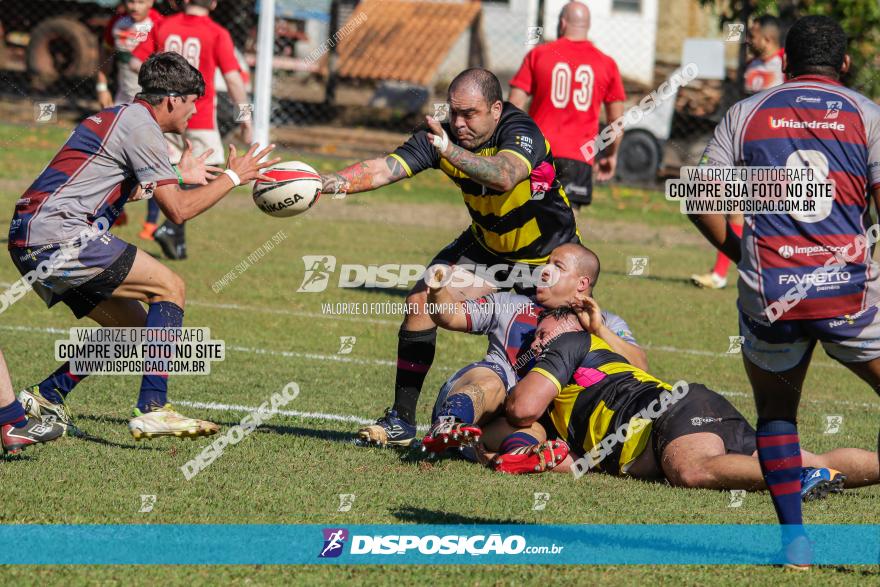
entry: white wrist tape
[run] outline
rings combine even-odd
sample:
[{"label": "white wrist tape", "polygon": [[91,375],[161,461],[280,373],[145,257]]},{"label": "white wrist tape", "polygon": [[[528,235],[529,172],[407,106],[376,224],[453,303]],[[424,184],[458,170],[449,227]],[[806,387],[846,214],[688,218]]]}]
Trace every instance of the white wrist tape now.
[{"label": "white wrist tape", "polygon": [[233,181],[234,186],[240,186],[241,182],[240,178],[237,173],[230,169],[227,169],[222,172],[226,175]]},{"label": "white wrist tape", "polygon": [[95,90],[96,88],[96,92],[101,92],[108,91],[108,84],[106,83],[96,83]]},{"label": "white wrist tape", "polygon": [[433,146],[438,149],[440,153],[444,153],[449,144],[448,134],[444,131],[440,131],[442,132],[442,136],[433,135],[432,140]]}]

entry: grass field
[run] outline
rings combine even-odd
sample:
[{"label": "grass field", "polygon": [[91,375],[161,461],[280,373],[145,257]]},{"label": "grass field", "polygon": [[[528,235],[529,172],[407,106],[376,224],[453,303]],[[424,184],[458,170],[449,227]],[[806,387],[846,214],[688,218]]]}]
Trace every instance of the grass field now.
[{"label": "grass field", "polygon": [[[6,497],[0,505],[2,523],[318,523],[322,524],[417,523],[769,523],[776,520],[767,494],[748,494],[741,508],[728,508],[728,493],[687,490],[600,475],[575,481],[568,475],[508,477],[453,460],[427,462],[390,450],[357,448],[351,441],[359,422],[375,419],[392,401],[398,315],[334,316],[322,313],[323,303],[403,301],[403,291],[337,289],[334,283],[323,293],[296,293],[304,274],[302,255],[335,255],[338,263],[425,263],[468,224],[460,197],[439,173],[433,172],[370,194],[323,200],[308,214],[292,219],[272,219],[255,208],[246,189],[240,189],[188,226],[189,260],[170,264],[187,282],[186,326],[211,327],[212,337],[225,340],[229,358],[214,365],[210,376],[172,378],[169,398],[184,412],[232,427],[246,414],[236,406],[258,406],[290,381],[298,382],[302,393],[287,409],[311,415],[278,415],[188,482],[178,469],[210,443],[166,440],[136,444],[125,426],[139,386],[138,377],[90,377],[73,392],[68,402],[88,438],[63,440],[0,462],[0,481]],[[723,393],[751,419],[756,416],[739,356],[727,354],[730,336],[737,335],[734,289],[712,292],[695,290],[685,278],[709,267],[713,252],[659,192],[602,188],[578,218],[581,234],[602,260],[604,270],[595,294],[601,305],[625,317],[647,351],[652,373],[663,379],[702,382]],[[796,578],[771,568],[711,567],[474,567],[429,568],[127,567],[3,568],[0,573],[7,584],[206,584],[248,582],[255,584],[419,583],[458,584],[582,584],[591,582],[740,585],[746,572],[752,584],[823,584],[878,583],[880,571],[868,567],[822,568]],[[820,350],[814,357],[801,409],[801,439],[810,451],[823,451],[840,446],[875,447],[880,399]],[[50,311],[32,293],[0,315],[0,340],[17,388],[37,382],[55,368],[52,343],[77,323],[61,305]],[[68,129],[0,126],[0,225],[7,226],[16,199],[65,139]],[[443,332],[419,408],[420,423],[426,424],[437,388],[458,368],[481,357],[486,345],[481,338]],[[814,523],[879,523],[880,490],[875,486],[805,505],[805,520]],[[280,230],[286,238],[223,289],[212,286]],[[145,205],[134,203],[126,209],[134,222],[114,232],[158,256],[159,247],[136,238]],[[627,276],[630,256],[649,257],[647,276]],[[0,283],[4,288],[19,276],[8,259],[0,261]],[[306,160],[325,171],[340,164],[286,151],[285,158]],[[824,435],[826,415],[843,415],[841,432]],[[358,337],[351,355],[337,355],[341,335]],[[551,499],[544,511],[532,511],[534,492],[549,492]],[[352,511],[338,513],[339,493],[356,495]],[[139,513],[142,494],[157,496],[153,512]],[[191,406],[210,402],[227,406],[210,409]]]}]

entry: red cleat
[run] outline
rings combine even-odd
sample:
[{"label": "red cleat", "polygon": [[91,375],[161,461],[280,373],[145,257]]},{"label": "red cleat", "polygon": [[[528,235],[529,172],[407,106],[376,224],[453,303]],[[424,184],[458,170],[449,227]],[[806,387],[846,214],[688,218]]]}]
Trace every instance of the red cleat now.
[{"label": "red cleat", "polygon": [[550,440],[539,444],[516,448],[510,452],[497,455],[489,464],[490,468],[498,472],[513,474],[527,474],[544,472],[553,468],[567,457],[570,451],[569,447],[566,442],[559,440]]},{"label": "red cleat", "polygon": [[470,446],[478,442],[482,434],[481,428],[476,425],[457,422],[452,417],[441,417],[432,426],[422,441],[422,452],[441,453],[448,449],[464,446]]}]

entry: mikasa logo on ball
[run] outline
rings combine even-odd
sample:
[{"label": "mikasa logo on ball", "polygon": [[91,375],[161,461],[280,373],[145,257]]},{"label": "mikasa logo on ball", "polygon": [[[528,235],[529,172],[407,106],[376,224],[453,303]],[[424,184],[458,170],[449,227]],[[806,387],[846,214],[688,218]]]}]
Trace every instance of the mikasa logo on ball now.
[{"label": "mikasa logo on ball", "polygon": [[310,166],[301,162],[296,161],[278,164],[266,170],[263,175],[272,181],[258,180],[253,185],[253,199],[256,205],[265,213],[271,216],[282,218],[298,215],[310,209],[321,195],[322,183],[320,175]]}]

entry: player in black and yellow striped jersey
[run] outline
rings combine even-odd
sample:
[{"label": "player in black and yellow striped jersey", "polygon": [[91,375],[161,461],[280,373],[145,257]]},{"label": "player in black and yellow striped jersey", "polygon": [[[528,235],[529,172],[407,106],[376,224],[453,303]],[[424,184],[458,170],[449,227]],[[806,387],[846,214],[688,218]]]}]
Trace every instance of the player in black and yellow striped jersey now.
[{"label": "player in black and yellow striped jersey", "polygon": [[[546,415],[557,437],[568,442],[577,454],[590,454],[597,447],[601,449],[603,440],[627,423],[630,432],[624,442],[616,442],[603,453],[604,459],[595,463],[598,469],[614,474],[625,473],[630,465],[648,446],[652,428],[651,412],[658,415],[680,398],[673,391],[673,386],[657,379],[627,362],[600,337],[584,332],[562,334],[553,344],[553,349],[545,353],[531,371],[542,375],[553,383],[557,393]],[[567,378],[568,365],[578,365]]]},{"label": "player in black and yellow striped jersey", "polygon": [[[700,384],[679,382],[673,386],[629,364],[602,339],[589,331],[591,315],[598,315],[599,309],[595,304],[580,312],[564,307],[543,313],[532,348],[538,357],[532,370],[512,389],[505,404],[506,416],[487,426],[481,435],[486,449],[495,450],[505,445],[518,444],[516,451],[522,456],[524,447],[538,446],[547,438],[564,440],[570,448],[570,456],[554,467],[553,471],[582,473],[594,470],[646,479],[666,479],[675,486],[723,489],[759,489],[765,485],[757,457],[755,431],[727,399]],[[803,452],[803,498],[810,499],[847,487],[875,484],[880,480],[880,469],[874,452],[848,447],[820,455]]]},{"label": "player in black and yellow striped jersey", "polygon": [[[528,115],[502,99],[501,86],[495,75],[484,69],[468,69],[457,76],[448,87],[449,120],[443,123],[427,116],[427,129],[418,131],[400,147],[385,157],[359,162],[339,172],[323,176],[323,193],[353,193],[372,190],[431,169],[439,169],[458,186],[472,221],[461,235],[436,255],[430,265],[439,264],[495,268],[487,275],[479,275],[491,284],[507,281],[513,275],[533,274],[534,269],[547,262],[551,251],[560,244],[579,242],[575,218],[566,195],[557,177],[550,145],[534,121]],[[362,440],[384,444],[409,445],[415,438],[415,410],[421,388],[434,357],[437,329],[424,309],[427,297],[424,281],[420,280],[408,294],[408,306],[424,310],[406,314],[399,336],[394,405],[374,424],[358,431]],[[461,300],[478,297],[498,289],[489,285],[457,289],[456,294]],[[521,293],[529,293],[533,288],[523,282],[514,287]]]}]

